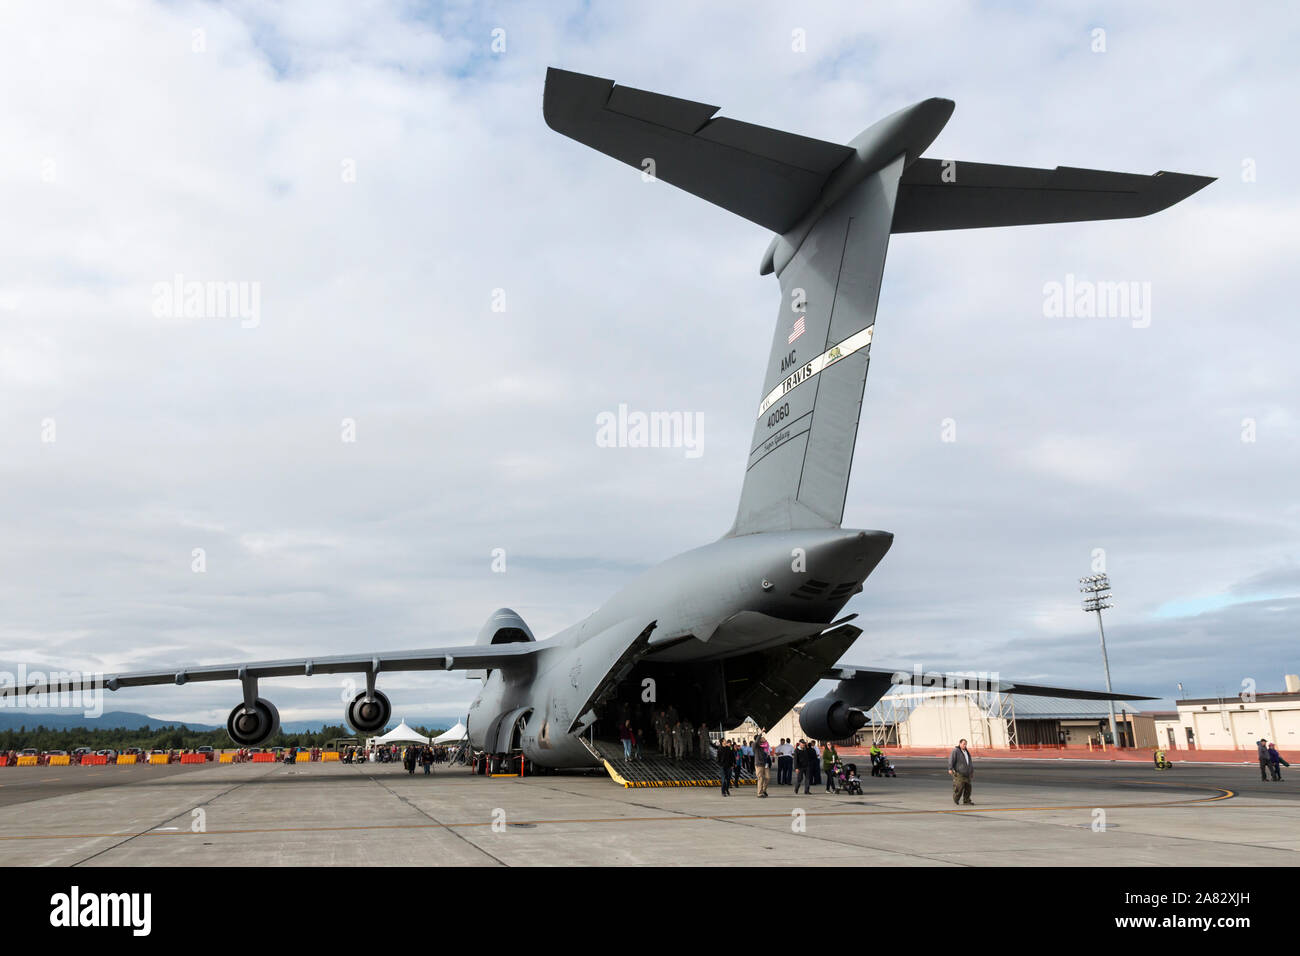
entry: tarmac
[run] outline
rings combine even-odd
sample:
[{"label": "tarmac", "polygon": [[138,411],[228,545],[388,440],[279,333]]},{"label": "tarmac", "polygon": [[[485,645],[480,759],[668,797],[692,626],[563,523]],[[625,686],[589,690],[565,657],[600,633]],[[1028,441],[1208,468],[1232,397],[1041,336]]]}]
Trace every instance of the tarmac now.
[{"label": "tarmac", "polygon": [[1146,866],[1288,866],[1300,863],[1300,775],[1264,784],[1254,766],[1181,765],[1163,773],[1141,765],[1053,760],[987,760],[977,764],[972,807],[955,807],[941,758],[896,758],[897,778],[863,778],[864,797],[828,794],[818,787],[807,795],[773,784],[763,800],[749,786],[724,799],[717,790],[693,788],[624,789],[597,772],[486,779],[455,767],[409,777],[398,764],[271,764],[5,768],[0,771],[0,864],[11,866],[537,865]]}]

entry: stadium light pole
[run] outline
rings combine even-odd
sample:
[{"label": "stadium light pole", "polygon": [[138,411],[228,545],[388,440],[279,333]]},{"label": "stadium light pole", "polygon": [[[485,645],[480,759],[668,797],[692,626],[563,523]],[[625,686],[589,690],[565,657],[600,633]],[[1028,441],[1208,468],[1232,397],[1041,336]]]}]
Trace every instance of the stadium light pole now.
[{"label": "stadium light pole", "polygon": [[[1097,614],[1107,693],[1112,693],[1112,688],[1101,611],[1112,607],[1109,581],[1107,574],[1094,574],[1080,579],[1080,590],[1085,596],[1083,600],[1083,610],[1089,613],[1093,612]],[[1115,715],[1113,699],[1107,699],[1113,744],[1118,750],[1121,746]]]}]

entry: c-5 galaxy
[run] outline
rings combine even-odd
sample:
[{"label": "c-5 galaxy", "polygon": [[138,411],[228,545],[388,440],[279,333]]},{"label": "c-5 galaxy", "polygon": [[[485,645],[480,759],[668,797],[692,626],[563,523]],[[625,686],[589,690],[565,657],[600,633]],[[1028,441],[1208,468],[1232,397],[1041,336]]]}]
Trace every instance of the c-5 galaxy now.
[{"label": "c-5 galaxy", "polygon": [[[1141,175],[1062,167],[1047,169],[943,161],[922,155],[950,119],[953,101],[930,98],[885,117],[844,146],[715,116],[717,107],[622,86],[605,79],[551,68],[546,76],[543,113],[550,128],[623,162],[686,191],[774,232],[759,274],[776,274],[781,293],[770,353],[756,401],[753,436],[734,524],[720,539],[672,558],[637,577],[587,618],[541,641],[511,609],[496,610],[469,645],[176,668],[112,675],[101,681],[108,689],[213,680],[241,682],[242,698],[229,715],[227,730],[235,744],[255,747],[278,730],[279,712],[258,690],[262,678],[347,673],[364,675],[365,687],[347,706],[346,719],[357,732],[373,733],[387,726],[393,708],[375,683],[388,672],[460,670],[483,682],[467,718],[471,744],[489,754],[522,754],[536,766],[561,768],[596,765],[601,751],[592,744],[614,739],[623,707],[639,705],[644,687],[697,723],[724,730],[748,718],[769,727],[824,679],[839,681],[829,695],[803,706],[803,732],[818,740],[844,739],[865,723],[865,713],[894,682],[925,683],[925,677],[836,663],[862,632],[840,613],[891,547],[890,532],[841,528],[887,248],[890,234],[1137,217],[1166,208],[1204,187],[1211,178],[1165,172]],[[1000,681],[1001,692],[1095,699],[1145,699],[1141,697]],[[51,690],[31,682],[7,692]]]}]

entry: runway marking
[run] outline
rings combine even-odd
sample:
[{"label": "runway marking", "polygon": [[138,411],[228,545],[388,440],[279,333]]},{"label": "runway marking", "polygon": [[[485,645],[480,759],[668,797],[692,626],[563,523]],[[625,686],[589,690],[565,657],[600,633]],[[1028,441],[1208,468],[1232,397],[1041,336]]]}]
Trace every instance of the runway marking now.
[{"label": "runway marking", "polygon": [[[995,807],[973,806],[969,808],[893,810],[807,811],[806,817],[856,817],[860,816],[1037,812],[1050,811],[1195,806],[1235,798],[1235,792],[1224,788],[1206,787],[1219,793],[1215,796],[1151,803],[1098,804],[1019,807]],[[380,824],[316,827],[283,827],[213,830],[197,834],[187,830],[168,832],[152,829],[136,836],[198,836],[285,833],[339,832],[493,827],[494,820],[453,823],[407,824]],[[682,811],[672,816],[564,818],[511,821],[514,826],[525,823],[535,826],[542,825],[724,821],[756,819],[789,820],[789,812],[742,814],[695,814]],[[0,841],[82,839],[124,836],[124,832],[106,833],[0,836]]]}]

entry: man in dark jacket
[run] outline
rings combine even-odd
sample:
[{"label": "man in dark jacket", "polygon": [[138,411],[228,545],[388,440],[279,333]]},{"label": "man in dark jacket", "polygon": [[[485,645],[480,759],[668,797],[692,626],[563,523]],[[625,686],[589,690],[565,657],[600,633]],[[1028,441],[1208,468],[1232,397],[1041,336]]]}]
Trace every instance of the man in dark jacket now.
[{"label": "man in dark jacket", "polygon": [[973,805],[971,798],[971,783],[973,776],[973,761],[965,739],[961,739],[950,755],[948,762],[948,772],[953,778],[953,798],[955,804]]},{"label": "man in dark jacket", "polygon": [[735,752],[730,741],[723,739],[717,749],[721,775],[721,792],[723,796],[729,796],[730,790],[730,780],[734,771],[735,757]]},{"label": "man in dark jacket", "polygon": [[1271,762],[1267,749],[1267,741],[1261,738],[1257,743],[1258,758],[1262,780],[1266,782],[1269,780],[1269,774]]},{"label": "man in dark jacket", "polygon": [[800,740],[795,750],[794,761],[795,774],[794,781],[794,791],[797,795],[802,784],[805,794],[809,794],[812,776],[812,768],[817,759],[815,751],[802,740]]}]

